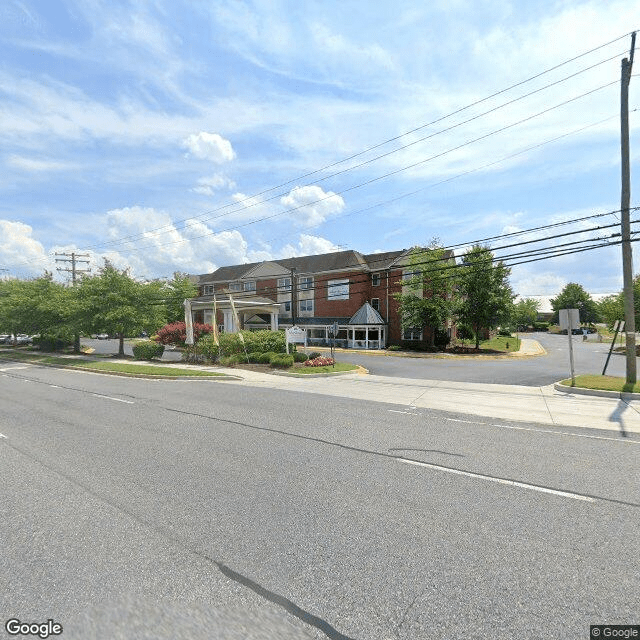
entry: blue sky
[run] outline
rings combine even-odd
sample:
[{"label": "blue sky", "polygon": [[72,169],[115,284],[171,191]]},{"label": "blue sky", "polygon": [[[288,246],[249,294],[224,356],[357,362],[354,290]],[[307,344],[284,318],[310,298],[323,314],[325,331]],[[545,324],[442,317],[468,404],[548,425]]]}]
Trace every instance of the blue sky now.
[{"label": "blue sky", "polygon": [[[629,32],[640,26],[640,1],[512,1],[284,2],[143,0],[5,0],[0,7],[0,267],[0,275],[30,277],[55,268],[55,252],[89,253],[94,269],[106,257],[142,278],[170,277],[174,271],[204,273],[225,265],[351,248],[367,253],[425,245],[437,236],[447,247],[620,208],[619,95],[620,61],[630,50]],[[621,287],[620,249],[616,246],[513,267],[513,290],[522,295],[556,295],[566,282],[577,281],[594,293],[616,291]],[[617,222],[609,216],[522,237],[524,241],[564,231],[583,231],[582,239],[613,232],[591,228]],[[522,85],[454,114],[450,114],[589,50],[616,41]],[[638,113],[631,113],[632,197],[637,191]],[[332,168],[324,168],[394,137],[394,141]],[[636,109],[639,78],[631,79],[630,108]]]}]

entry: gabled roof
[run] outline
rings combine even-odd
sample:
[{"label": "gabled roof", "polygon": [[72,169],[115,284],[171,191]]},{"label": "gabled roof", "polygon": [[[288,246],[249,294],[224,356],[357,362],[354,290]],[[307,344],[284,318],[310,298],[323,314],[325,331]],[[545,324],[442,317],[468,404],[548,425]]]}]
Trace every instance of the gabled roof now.
[{"label": "gabled roof", "polygon": [[382,270],[388,268],[401,256],[407,251],[405,250],[400,250],[391,252],[368,254],[363,256],[370,270]]},{"label": "gabled roof", "polygon": [[348,324],[353,325],[382,325],[386,324],[380,315],[369,303],[365,303],[350,319]]}]

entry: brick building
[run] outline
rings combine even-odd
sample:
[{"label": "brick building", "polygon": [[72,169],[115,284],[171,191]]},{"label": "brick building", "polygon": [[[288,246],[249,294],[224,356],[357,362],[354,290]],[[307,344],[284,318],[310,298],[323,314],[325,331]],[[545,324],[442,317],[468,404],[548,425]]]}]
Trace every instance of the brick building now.
[{"label": "brick building", "polygon": [[233,302],[241,329],[277,329],[296,325],[307,329],[309,344],[328,345],[330,340],[330,330],[337,322],[336,346],[380,349],[390,344],[407,345],[426,345],[430,339],[427,328],[402,331],[398,303],[393,294],[401,292],[403,279],[411,275],[409,267],[409,250],[364,255],[353,250],[222,267],[215,272],[198,276],[199,296],[191,301],[195,321],[212,324],[215,306],[217,323],[222,331],[234,331],[238,329],[232,307]]}]

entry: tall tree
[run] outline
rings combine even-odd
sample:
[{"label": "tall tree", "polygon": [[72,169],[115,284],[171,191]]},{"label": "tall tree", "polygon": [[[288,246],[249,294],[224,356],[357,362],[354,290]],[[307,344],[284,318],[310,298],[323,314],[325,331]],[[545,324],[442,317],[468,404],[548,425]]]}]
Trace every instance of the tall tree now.
[{"label": "tall tree", "polygon": [[401,325],[403,329],[429,327],[431,344],[433,347],[436,331],[444,328],[447,320],[450,319],[456,302],[456,290],[452,267],[454,263],[453,258],[448,255],[445,249],[438,245],[438,241],[434,240],[427,249],[416,247],[411,250],[409,258],[409,267],[407,275],[403,280],[403,292],[395,295],[400,304]]},{"label": "tall tree", "polygon": [[190,278],[188,274],[179,272],[175,272],[172,280],[165,283],[163,290],[166,313],[166,322],[171,323],[180,321],[184,321],[185,314],[183,305],[185,299],[196,297],[198,292],[197,286]]},{"label": "tall tree", "polygon": [[540,305],[540,301],[530,298],[519,300],[519,301],[513,305],[513,310],[512,321],[517,327],[522,326],[526,327],[532,324],[537,320],[538,312]]},{"label": "tall tree", "polygon": [[492,329],[508,321],[511,315],[514,295],[508,281],[510,270],[502,261],[495,261],[492,251],[487,247],[476,245],[463,256],[459,271],[458,284],[461,300],[458,310],[457,316],[459,320],[473,329],[476,337],[476,349],[479,349],[480,331],[485,328]]},{"label": "tall tree", "polygon": [[77,296],[77,319],[84,332],[89,333],[106,332],[119,337],[119,355],[124,355],[124,337],[140,334],[144,330],[152,332],[165,323],[164,304],[158,304],[159,285],[155,283],[141,283],[131,277],[128,270],[119,270],[106,260],[104,266],[97,275],[91,276],[84,275],[78,286],[72,288]]},{"label": "tall tree", "polygon": [[578,309],[581,323],[590,323],[597,322],[599,317],[597,304],[595,302],[582,286],[576,283],[568,283],[556,298],[551,299],[551,305],[554,312],[553,321],[557,323],[559,318],[559,310],[564,309]]}]

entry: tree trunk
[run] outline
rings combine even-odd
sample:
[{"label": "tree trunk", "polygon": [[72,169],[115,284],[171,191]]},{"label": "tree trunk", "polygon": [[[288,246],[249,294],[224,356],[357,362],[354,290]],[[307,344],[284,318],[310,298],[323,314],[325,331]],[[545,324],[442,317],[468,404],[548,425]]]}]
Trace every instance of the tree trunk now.
[{"label": "tree trunk", "polygon": [[123,332],[118,334],[119,340],[119,350],[118,354],[119,356],[123,356],[125,355],[124,350],[124,336]]},{"label": "tree trunk", "polygon": [[476,327],[474,327],[475,333],[476,344],[475,347],[477,351],[479,348],[480,337],[479,334],[479,329],[476,325]]}]

